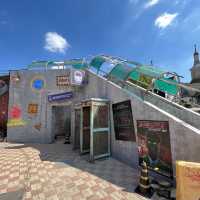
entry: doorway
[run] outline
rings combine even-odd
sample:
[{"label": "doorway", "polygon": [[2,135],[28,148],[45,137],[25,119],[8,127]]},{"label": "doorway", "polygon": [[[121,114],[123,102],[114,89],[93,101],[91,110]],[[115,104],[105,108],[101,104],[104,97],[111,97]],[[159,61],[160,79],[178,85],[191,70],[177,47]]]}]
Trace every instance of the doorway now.
[{"label": "doorway", "polygon": [[71,135],[71,106],[52,106],[52,131],[54,139],[55,140],[61,140],[67,137],[70,137]]}]

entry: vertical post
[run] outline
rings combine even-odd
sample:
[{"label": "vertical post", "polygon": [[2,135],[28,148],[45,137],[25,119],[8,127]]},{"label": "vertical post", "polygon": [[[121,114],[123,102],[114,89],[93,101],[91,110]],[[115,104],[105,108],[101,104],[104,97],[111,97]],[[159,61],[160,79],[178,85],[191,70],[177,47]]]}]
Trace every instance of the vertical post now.
[{"label": "vertical post", "polygon": [[81,110],[80,117],[80,153],[84,152],[83,151],[83,108],[81,105],[81,109],[79,110]]},{"label": "vertical post", "polygon": [[111,113],[110,113],[112,109],[111,108],[111,102],[109,102],[106,104],[108,107],[108,114],[107,112],[108,118],[108,153],[110,157],[111,154]]},{"label": "vertical post", "polygon": [[94,115],[93,110],[94,110],[93,107],[93,103],[91,100],[91,104],[90,108],[91,106],[90,111],[90,161],[93,162],[94,160],[94,138],[93,133],[94,135],[93,130]]},{"label": "vertical post", "polygon": [[74,106],[72,111],[71,109],[71,134],[73,150],[74,150],[76,149],[75,144],[76,146],[75,142],[76,138],[75,128],[76,124],[75,125],[76,121],[76,109]]}]

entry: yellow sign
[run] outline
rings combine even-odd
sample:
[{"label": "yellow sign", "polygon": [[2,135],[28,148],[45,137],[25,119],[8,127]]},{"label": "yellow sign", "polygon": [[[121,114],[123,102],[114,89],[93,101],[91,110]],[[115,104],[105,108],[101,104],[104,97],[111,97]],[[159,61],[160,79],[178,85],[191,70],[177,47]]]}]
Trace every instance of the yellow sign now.
[{"label": "yellow sign", "polygon": [[200,200],[200,163],[187,162],[183,161],[177,161],[176,166],[176,178],[177,184],[176,199],[179,200]]},{"label": "yellow sign", "polygon": [[26,124],[26,122],[19,118],[20,119],[12,119],[8,120],[7,126],[9,127],[20,126],[25,126]]},{"label": "yellow sign", "polygon": [[28,113],[31,114],[37,114],[38,112],[38,104],[29,104],[28,107]]}]

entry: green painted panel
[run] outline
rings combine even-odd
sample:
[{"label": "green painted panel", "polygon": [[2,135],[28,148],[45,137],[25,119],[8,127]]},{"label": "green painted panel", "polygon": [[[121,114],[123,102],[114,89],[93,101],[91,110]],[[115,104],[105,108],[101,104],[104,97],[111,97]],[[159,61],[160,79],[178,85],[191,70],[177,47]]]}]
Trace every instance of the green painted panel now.
[{"label": "green painted panel", "polygon": [[162,78],[164,79],[156,80],[154,83],[154,88],[159,90],[162,91],[167,92],[167,93],[172,95],[176,95],[178,91],[178,86],[173,84],[168,83],[163,81],[164,80],[169,81],[167,82],[178,83],[174,80],[171,80],[166,78]]},{"label": "green painted panel", "polygon": [[134,70],[134,71],[131,72],[129,76],[130,79],[135,80],[137,80],[135,81],[139,80],[140,76],[140,73]]}]

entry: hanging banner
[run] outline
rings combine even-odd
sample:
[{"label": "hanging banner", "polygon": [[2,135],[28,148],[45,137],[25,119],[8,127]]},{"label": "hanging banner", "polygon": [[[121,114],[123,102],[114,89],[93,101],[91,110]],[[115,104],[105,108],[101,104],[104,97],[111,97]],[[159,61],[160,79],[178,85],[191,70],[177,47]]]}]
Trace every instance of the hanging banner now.
[{"label": "hanging banner", "polygon": [[181,161],[177,161],[176,166],[176,181],[177,185],[176,194],[176,199],[179,200],[199,200],[200,198],[200,163],[189,162]]},{"label": "hanging banner", "polygon": [[49,102],[62,101],[70,99],[73,97],[73,93],[71,91],[69,92],[62,93],[56,94],[48,95],[48,100]]},{"label": "hanging banner", "polygon": [[144,160],[147,164],[149,169],[151,169],[161,174],[171,177],[173,176],[172,162],[171,153],[170,137],[169,130],[169,125],[167,121],[158,121],[142,120],[138,120],[137,123],[137,131],[138,140],[139,162],[140,166]]}]

